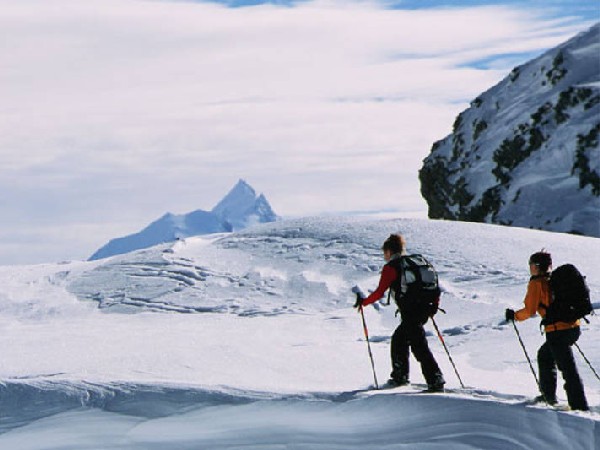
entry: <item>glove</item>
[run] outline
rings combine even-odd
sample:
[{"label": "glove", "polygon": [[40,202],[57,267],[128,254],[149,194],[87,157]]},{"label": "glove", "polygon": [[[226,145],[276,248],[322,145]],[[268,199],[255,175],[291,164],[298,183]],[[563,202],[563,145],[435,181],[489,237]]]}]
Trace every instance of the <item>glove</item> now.
[{"label": "glove", "polygon": [[507,322],[513,322],[515,319],[515,311],[512,309],[506,309],[505,314],[505,318]]},{"label": "glove", "polygon": [[359,308],[363,305],[363,301],[365,297],[364,293],[362,291],[358,285],[356,285],[352,287],[352,292],[356,294],[356,301],[354,305],[352,306],[355,308]]},{"label": "glove", "polygon": [[352,306],[355,308],[359,308],[363,306],[363,299],[360,293],[356,293],[356,301],[354,305]]}]

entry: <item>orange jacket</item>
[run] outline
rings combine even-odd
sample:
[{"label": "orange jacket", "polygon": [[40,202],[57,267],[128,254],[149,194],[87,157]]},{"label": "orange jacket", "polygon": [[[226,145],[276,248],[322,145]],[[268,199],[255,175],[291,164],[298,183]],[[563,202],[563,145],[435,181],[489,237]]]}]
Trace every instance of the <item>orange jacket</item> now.
[{"label": "orange jacket", "polygon": [[[551,299],[551,294],[547,276],[543,276],[531,277],[528,285],[527,292],[524,301],[524,308],[515,312],[515,319],[518,321],[523,321],[533,316],[537,313],[543,318],[546,313],[546,307],[549,306]],[[579,320],[572,322],[558,322],[545,326],[545,331],[550,332],[578,327],[580,324]]]}]

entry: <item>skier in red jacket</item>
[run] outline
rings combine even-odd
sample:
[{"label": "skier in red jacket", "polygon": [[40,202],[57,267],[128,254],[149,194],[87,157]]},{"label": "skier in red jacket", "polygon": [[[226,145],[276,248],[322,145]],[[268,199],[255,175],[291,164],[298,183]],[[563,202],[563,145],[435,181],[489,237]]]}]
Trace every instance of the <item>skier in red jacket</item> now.
[{"label": "skier in red jacket", "polygon": [[[421,369],[429,391],[436,392],[443,391],[445,382],[441,371],[429,348],[423,325],[420,319],[400,311],[402,320],[392,336],[391,345],[391,354],[392,368],[390,384],[400,386],[409,384],[409,348],[421,366]],[[382,248],[385,262],[377,289],[365,299],[357,299],[355,307],[365,306],[373,303],[382,298],[387,291],[400,275],[399,264],[400,258],[405,252],[406,242],[400,234],[391,234],[383,244]]]}]

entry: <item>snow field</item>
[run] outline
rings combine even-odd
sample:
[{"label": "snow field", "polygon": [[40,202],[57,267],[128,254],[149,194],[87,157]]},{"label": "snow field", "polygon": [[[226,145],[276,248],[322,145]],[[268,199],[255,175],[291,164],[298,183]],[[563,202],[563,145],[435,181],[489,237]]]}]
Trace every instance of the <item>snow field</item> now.
[{"label": "snow field", "polygon": [[[543,448],[550,442],[558,448],[593,449],[598,446],[600,383],[577,353],[576,358],[593,413],[568,413],[527,406],[522,402],[536,394],[536,386],[512,327],[502,321],[505,307],[519,307],[526,289],[528,254],[545,247],[552,253],[556,264],[573,261],[587,276],[594,299],[600,299],[600,243],[598,239],[479,224],[418,220],[370,220],[347,218],[311,218],[259,226],[245,232],[196,238],[95,262],[74,262],[43,266],[1,267],[0,336],[4,345],[0,365],[0,448],[58,449],[63,448],[350,448]],[[366,291],[375,288],[383,261],[379,247],[390,231],[406,235],[409,251],[425,253],[438,269],[443,290],[442,307],[448,312],[435,317],[464,383],[475,390],[475,394],[413,395],[394,391],[359,393],[374,382],[359,314],[351,308],[354,300],[349,288],[357,283]],[[379,383],[384,383],[389,372],[389,338],[397,324],[393,306],[376,305],[365,310]],[[430,345],[451,389],[460,385],[432,325],[427,323]],[[599,320],[593,316],[579,343],[596,368],[600,368],[600,349],[594,343],[600,332]],[[517,324],[532,360],[543,340],[536,319]],[[417,363],[412,359],[411,382],[424,383]],[[559,381],[558,398],[564,404],[565,398]]]}]

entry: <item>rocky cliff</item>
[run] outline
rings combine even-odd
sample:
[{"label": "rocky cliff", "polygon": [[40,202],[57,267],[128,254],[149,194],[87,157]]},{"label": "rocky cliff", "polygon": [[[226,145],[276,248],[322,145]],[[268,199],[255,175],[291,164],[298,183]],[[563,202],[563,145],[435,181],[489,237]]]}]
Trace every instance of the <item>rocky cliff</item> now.
[{"label": "rocky cliff", "polygon": [[473,100],[470,106],[457,117],[453,127],[453,133],[434,144],[420,171],[421,191],[428,204],[430,218],[485,222],[571,233],[600,237],[600,23],[589,30],[512,71],[505,79]]}]

